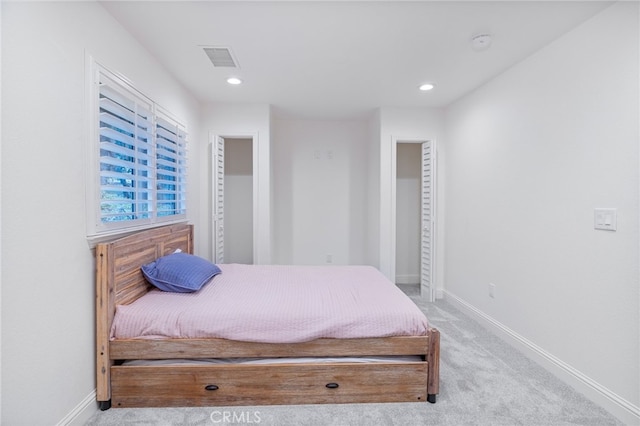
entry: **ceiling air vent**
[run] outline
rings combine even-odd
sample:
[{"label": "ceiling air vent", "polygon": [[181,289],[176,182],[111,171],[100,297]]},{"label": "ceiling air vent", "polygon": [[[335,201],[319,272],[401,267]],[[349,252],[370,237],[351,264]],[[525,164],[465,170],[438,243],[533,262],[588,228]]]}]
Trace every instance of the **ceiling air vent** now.
[{"label": "ceiling air vent", "polygon": [[215,67],[219,67],[238,68],[237,62],[234,57],[230,49],[225,47],[204,47],[203,49]]}]

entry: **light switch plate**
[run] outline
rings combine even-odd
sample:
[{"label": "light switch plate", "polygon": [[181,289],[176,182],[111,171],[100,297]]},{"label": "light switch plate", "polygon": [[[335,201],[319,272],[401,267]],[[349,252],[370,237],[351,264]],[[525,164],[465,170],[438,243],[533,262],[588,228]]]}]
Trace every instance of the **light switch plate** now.
[{"label": "light switch plate", "polygon": [[594,211],[594,229],[602,230],[617,231],[617,209],[613,208],[595,208]]}]

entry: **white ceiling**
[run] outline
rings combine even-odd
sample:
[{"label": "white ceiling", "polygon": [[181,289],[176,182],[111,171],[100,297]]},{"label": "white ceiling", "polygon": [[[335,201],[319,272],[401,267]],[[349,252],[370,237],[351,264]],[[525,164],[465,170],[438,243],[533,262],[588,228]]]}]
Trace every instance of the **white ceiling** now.
[{"label": "white ceiling", "polygon": [[[304,118],[337,119],[361,117],[378,107],[443,107],[481,85],[594,15],[612,3],[591,1],[493,1],[359,1],[286,1],[282,2],[210,1],[107,1],[100,3],[190,91],[202,102],[270,103],[278,115]],[[240,69],[214,68],[203,50],[202,46],[222,46],[231,48],[239,64]],[[470,38],[479,33],[493,34],[493,45],[483,53],[472,50]],[[245,80],[241,86],[229,86],[225,80],[232,74]],[[422,82],[432,82],[437,86],[432,92],[420,92],[417,88]]]}]

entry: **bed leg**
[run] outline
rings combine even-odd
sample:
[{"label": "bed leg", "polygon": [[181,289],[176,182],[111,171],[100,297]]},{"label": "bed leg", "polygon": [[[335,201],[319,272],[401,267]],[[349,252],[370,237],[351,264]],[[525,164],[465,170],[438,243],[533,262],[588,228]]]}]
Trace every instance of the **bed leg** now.
[{"label": "bed leg", "polygon": [[429,331],[429,352],[426,359],[428,363],[427,397],[427,401],[431,403],[436,403],[436,396],[439,392],[439,372],[440,350],[440,334],[438,330],[432,327]]},{"label": "bed leg", "polygon": [[101,411],[105,411],[109,409],[111,406],[111,400],[107,400],[109,401],[99,401],[99,408]]}]

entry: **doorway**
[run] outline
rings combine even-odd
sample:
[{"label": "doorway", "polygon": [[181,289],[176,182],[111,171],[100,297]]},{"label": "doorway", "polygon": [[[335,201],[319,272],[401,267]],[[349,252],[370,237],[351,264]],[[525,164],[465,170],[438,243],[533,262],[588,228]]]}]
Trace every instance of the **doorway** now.
[{"label": "doorway", "polygon": [[396,170],[396,267],[395,280],[396,284],[420,286],[420,253],[421,207],[420,203],[421,191],[421,145],[416,143],[397,143]]},{"label": "doorway", "polygon": [[253,168],[252,139],[224,138],[225,144],[224,150],[225,154],[224,176],[225,216],[225,231],[224,239],[225,261],[229,263],[236,263],[253,264]]},{"label": "doorway", "polygon": [[430,140],[409,140],[393,138],[392,148],[391,223],[392,227],[391,245],[394,253],[390,260],[390,276],[399,284],[410,284],[419,283],[419,294],[430,301],[434,301],[436,292],[434,279],[435,275],[435,193],[435,143]]},{"label": "doorway", "polygon": [[253,264],[255,260],[255,234],[254,230],[255,218],[255,204],[254,139],[250,137],[244,137],[234,136],[230,137],[216,136],[213,148],[213,203],[214,221],[212,238],[213,242],[214,262],[219,263],[234,263]]}]

